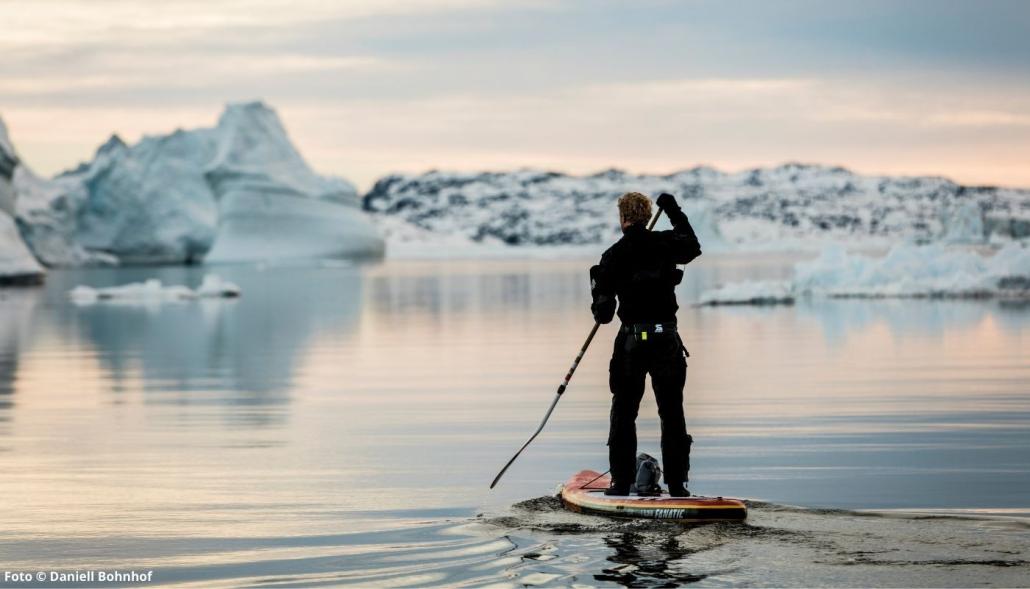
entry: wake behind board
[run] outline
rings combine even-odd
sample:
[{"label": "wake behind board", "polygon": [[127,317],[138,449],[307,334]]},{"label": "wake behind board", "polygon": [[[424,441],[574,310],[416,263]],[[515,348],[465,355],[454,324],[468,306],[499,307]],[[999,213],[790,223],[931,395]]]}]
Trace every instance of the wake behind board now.
[{"label": "wake behind board", "polygon": [[590,470],[584,470],[570,478],[563,487],[561,497],[566,508],[576,512],[617,517],[655,519],[688,522],[736,521],[746,519],[747,509],[743,502],[737,499],[717,497],[695,497],[675,498],[665,494],[653,497],[627,496],[606,496],[603,492],[610,483],[610,477]]}]

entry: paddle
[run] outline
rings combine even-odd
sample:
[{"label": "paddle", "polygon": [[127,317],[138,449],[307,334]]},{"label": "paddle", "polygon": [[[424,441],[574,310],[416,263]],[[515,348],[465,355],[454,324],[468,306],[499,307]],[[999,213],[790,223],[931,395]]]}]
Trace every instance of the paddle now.
[{"label": "paddle", "polygon": [[[490,489],[494,488],[507,470],[519,456],[534,440],[542,431],[561,397],[565,391],[572,377],[601,324],[595,322],[585,341],[561,384],[544,417],[539,426],[528,440],[503,467],[490,484]],[[660,207],[650,222],[647,229],[652,230],[661,214]]]}]

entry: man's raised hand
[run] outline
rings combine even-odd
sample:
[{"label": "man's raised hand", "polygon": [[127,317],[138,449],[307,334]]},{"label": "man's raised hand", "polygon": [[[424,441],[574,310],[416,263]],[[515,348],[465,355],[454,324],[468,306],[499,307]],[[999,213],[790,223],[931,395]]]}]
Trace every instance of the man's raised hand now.
[{"label": "man's raised hand", "polygon": [[658,208],[667,212],[679,208],[674,196],[671,194],[662,192],[657,198],[656,201]]}]

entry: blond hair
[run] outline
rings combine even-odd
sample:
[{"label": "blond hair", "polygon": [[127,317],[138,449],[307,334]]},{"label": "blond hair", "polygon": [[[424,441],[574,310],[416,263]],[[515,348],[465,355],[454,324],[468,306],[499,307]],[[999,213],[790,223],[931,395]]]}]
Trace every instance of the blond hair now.
[{"label": "blond hair", "polygon": [[618,207],[620,214],[621,220],[629,224],[646,223],[651,217],[652,204],[650,199],[644,194],[637,192],[628,192],[621,196],[618,201]]}]

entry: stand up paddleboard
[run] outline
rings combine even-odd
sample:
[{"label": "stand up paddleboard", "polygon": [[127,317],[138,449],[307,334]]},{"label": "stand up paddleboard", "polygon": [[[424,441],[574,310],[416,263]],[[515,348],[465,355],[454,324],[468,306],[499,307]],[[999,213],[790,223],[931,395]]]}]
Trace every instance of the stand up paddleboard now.
[{"label": "stand up paddleboard", "polygon": [[584,470],[570,478],[563,487],[561,497],[565,507],[575,512],[618,517],[654,519],[687,522],[736,521],[746,519],[747,509],[743,502],[737,499],[718,497],[693,497],[675,498],[665,494],[653,497],[629,496],[606,496],[603,491],[610,485],[610,477],[590,470]]}]

